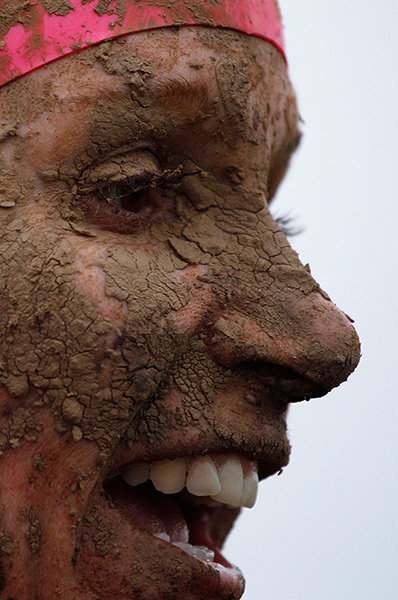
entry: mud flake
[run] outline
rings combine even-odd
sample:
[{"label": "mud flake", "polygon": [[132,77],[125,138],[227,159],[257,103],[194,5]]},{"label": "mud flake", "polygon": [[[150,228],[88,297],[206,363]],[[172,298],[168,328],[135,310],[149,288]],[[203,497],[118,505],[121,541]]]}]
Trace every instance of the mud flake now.
[{"label": "mud flake", "polygon": [[83,407],[76,398],[71,397],[67,397],[64,401],[62,407],[62,413],[65,420],[76,424],[80,423],[83,417]]},{"label": "mud flake", "polygon": [[31,554],[36,554],[40,551],[42,543],[42,531],[40,523],[32,508],[24,508],[22,511],[22,516],[27,520],[28,524],[28,529],[25,535],[28,542],[29,548]]},{"label": "mud flake", "polygon": [[[40,426],[36,421],[29,410],[20,407],[15,410],[6,426],[0,431],[0,448],[5,449],[6,447],[15,448],[19,447],[22,440],[31,441],[35,441],[36,437],[36,432],[40,431]],[[4,442],[6,439],[6,444],[4,447]]]},{"label": "mud flake", "polygon": [[54,14],[58,16],[65,16],[69,14],[74,8],[69,0],[41,0],[41,5],[42,3],[44,9],[48,15]]},{"label": "mud flake", "polygon": [[93,529],[91,537],[96,549],[97,555],[104,557],[110,552],[115,550],[117,548],[116,537],[116,533],[113,529],[109,528],[101,517],[97,516],[92,512],[85,517],[85,524]]},{"label": "mud flake", "polygon": [[83,432],[81,428],[77,426],[73,426],[72,431],[72,436],[74,440],[74,441],[78,442],[79,441],[83,438]]},{"label": "mud flake", "polygon": [[13,551],[14,547],[14,538],[13,534],[10,530],[4,529],[5,530],[0,530],[0,550],[1,554],[6,555],[11,555]]},{"label": "mud flake", "polygon": [[41,472],[45,470],[47,466],[47,465],[44,459],[39,455],[35,455],[33,458],[33,464],[34,468]]},{"label": "mud flake", "polygon": [[76,479],[74,483],[72,484],[71,489],[72,492],[75,493],[80,490],[80,491],[84,491],[87,485],[88,475],[83,472],[79,469],[77,469],[76,472]]}]

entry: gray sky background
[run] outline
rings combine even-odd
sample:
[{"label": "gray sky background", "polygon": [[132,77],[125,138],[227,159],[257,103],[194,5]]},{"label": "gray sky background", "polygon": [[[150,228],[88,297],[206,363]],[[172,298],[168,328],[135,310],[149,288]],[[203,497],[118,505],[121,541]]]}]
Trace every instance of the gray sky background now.
[{"label": "gray sky background", "polygon": [[397,301],[397,181],[398,33],[398,0],[280,0],[284,18],[290,73],[298,94],[305,138],[273,208],[277,214],[291,211],[306,231],[291,241],[304,263],[309,262],[314,275],[338,306],[354,318],[362,343],[363,358],[357,370],[346,383],[326,397],[291,407],[289,419],[290,438],[293,446],[291,462],[280,477],[271,478],[260,485],[260,498],[255,508],[242,514],[227,544],[224,554],[244,571],[248,582],[244,600],[396,600],[398,584],[398,475],[397,398],[395,376],[398,334]]}]

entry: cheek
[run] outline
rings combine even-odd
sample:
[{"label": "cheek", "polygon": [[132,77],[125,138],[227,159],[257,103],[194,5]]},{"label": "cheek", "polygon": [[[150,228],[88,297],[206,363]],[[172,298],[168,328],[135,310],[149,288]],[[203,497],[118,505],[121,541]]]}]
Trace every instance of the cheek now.
[{"label": "cheek", "polygon": [[16,405],[24,406],[32,394],[51,408],[61,432],[72,429],[74,439],[79,440],[84,436],[96,441],[102,446],[111,445],[121,423],[128,415],[128,407],[124,404],[119,405],[109,386],[112,371],[109,351],[116,345],[126,320],[127,309],[124,302],[105,296],[105,276],[83,253],[79,254],[69,241],[60,238],[47,229],[45,236],[39,231],[23,233],[16,231],[2,237],[2,242],[10,249],[10,259],[0,277],[0,301],[2,309],[0,320],[0,383],[15,400]]},{"label": "cheek", "polygon": [[184,289],[189,291],[189,299],[177,310],[173,310],[170,314],[170,318],[177,332],[182,335],[187,336],[191,335],[199,328],[201,323],[208,313],[211,308],[214,308],[215,302],[215,295],[209,286],[199,280],[208,272],[208,267],[201,265],[184,268],[173,272],[172,275],[175,279]]},{"label": "cheek", "polygon": [[61,432],[71,430],[75,440],[86,439],[96,441],[102,449],[110,451],[125,429],[134,405],[148,399],[157,389],[186,344],[186,339],[197,327],[212,301],[209,292],[197,282],[203,268],[189,268],[164,246],[154,258],[150,251],[118,245],[107,245],[78,237],[60,238],[47,228],[45,237],[38,229],[22,234],[18,230],[1,239],[11,249],[7,267],[0,277],[0,299],[2,310],[0,317],[0,382],[12,397],[23,404],[32,393],[50,406],[57,419]]}]

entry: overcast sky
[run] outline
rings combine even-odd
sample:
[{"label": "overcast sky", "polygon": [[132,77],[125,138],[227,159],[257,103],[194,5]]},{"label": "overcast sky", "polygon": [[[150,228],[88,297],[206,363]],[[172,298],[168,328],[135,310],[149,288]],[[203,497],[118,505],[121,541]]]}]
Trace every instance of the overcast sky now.
[{"label": "overcast sky", "polygon": [[293,446],[291,462],[280,477],[271,478],[260,485],[260,498],[255,508],[240,517],[226,547],[225,555],[242,568],[248,581],[244,600],[396,600],[398,585],[398,471],[397,394],[395,388],[398,337],[397,250],[398,212],[397,181],[398,33],[398,0],[280,0],[284,18],[290,74],[297,90],[305,139],[274,205],[277,212],[291,212],[306,232],[291,240],[304,263],[309,262],[314,275],[340,308],[354,318],[362,343],[363,358],[357,370],[347,382],[326,397],[292,407],[289,419],[290,438]]}]

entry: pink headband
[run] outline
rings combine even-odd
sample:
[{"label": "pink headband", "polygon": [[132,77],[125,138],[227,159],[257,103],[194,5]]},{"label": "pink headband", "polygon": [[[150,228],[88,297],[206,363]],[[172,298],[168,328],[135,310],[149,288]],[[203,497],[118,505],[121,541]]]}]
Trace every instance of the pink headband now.
[{"label": "pink headband", "polygon": [[59,58],[103,41],[135,32],[173,26],[203,25],[233,29],[265,39],[274,45],[285,59],[282,24],[277,0],[55,0],[0,0],[0,86]]}]

